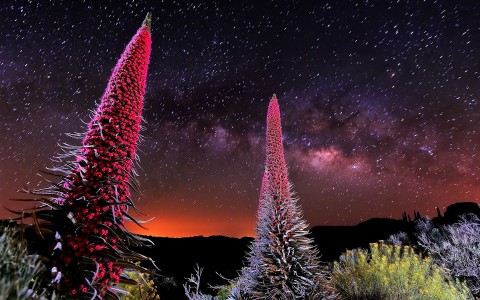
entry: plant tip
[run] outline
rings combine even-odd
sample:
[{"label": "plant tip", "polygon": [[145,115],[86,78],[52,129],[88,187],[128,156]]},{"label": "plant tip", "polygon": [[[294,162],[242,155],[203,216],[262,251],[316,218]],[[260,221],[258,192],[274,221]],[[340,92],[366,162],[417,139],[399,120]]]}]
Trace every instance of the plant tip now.
[{"label": "plant tip", "polygon": [[143,25],[149,28],[150,30],[151,28],[152,13],[150,12],[148,12],[145,19],[144,20],[142,25]]}]

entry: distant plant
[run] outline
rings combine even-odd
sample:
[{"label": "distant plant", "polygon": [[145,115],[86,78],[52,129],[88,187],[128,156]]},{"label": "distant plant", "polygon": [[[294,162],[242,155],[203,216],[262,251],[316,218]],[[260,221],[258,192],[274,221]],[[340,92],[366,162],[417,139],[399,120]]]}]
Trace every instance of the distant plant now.
[{"label": "distant plant", "polygon": [[380,243],[372,243],[369,250],[357,249],[348,251],[340,257],[340,261],[334,263],[333,275],[332,280],[335,287],[341,298],[347,300],[400,300],[409,299],[428,300],[432,299],[439,300],[473,300],[473,297],[465,284],[451,277],[441,268],[433,263],[429,258],[423,258],[414,252],[413,248],[406,246],[397,246]]},{"label": "distant plant", "polygon": [[38,280],[38,276],[45,268],[41,262],[38,255],[28,255],[27,246],[25,241],[21,236],[18,230],[13,226],[0,226],[0,299],[16,300],[33,299],[38,299],[44,295],[44,291],[40,291]]},{"label": "distant plant", "polygon": [[236,286],[238,280],[230,280],[220,275],[221,278],[228,281],[228,283],[224,285],[218,286],[210,286],[211,289],[217,290],[217,294],[215,296],[207,294],[205,294],[200,291],[201,277],[204,269],[196,265],[194,272],[187,280],[183,285],[186,297],[190,300],[230,300],[232,299],[230,295],[232,291]]},{"label": "distant plant", "polygon": [[427,252],[434,262],[446,269],[448,273],[455,277],[465,281],[467,285],[473,294],[478,297],[480,296],[480,219],[474,214],[461,216],[460,222],[455,224],[442,226],[437,228],[433,226],[429,219],[418,220],[417,226],[418,234],[417,232],[419,246]]},{"label": "distant plant", "polygon": [[155,281],[157,290],[161,291],[161,293],[168,293],[171,291],[176,289],[178,285],[177,284],[174,277],[170,276],[160,275],[162,276],[157,277]]},{"label": "distant plant", "polygon": [[183,288],[184,286],[185,295],[188,299],[189,300],[218,300],[219,298],[215,296],[204,294],[200,291],[201,277],[203,272],[203,268],[199,267],[199,265],[196,265],[194,272],[189,278],[185,278],[188,280],[184,283]]},{"label": "distant plant", "polygon": [[389,244],[400,246],[413,246],[412,242],[411,241],[406,232],[399,232],[397,233],[392,235],[385,241]]},{"label": "distant plant", "polygon": [[120,284],[119,287],[130,294],[119,295],[121,300],[157,300],[161,298],[157,293],[157,289],[154,282],[150,277],[149,273],[141,273],[136,270],[124,270],[124,275],[128,276],[128,278],[136,282],[138,284]]},{"label": "distant plant", "polygon": [[232,281],[218,289],[217,295],[217,299],[220,300],[228,300],[235,286],[235,280]]},{"label": "distant plant", "polygon": [[134,178],[136,173],[134,165],[142,118],[141,119],[151,45],[150,28],[151,16],[149,13],[143,24],[127,46],[114,69],[100,103],[88,126],[87,133],[73,135],[83,140],[81,146],[66,146],[66,153],[59,158],[63,165],[52,170],[52,174],[60,177],[59,182],[53,182],[49,188],[26,191],[36,196],[34,200],[42,206],[34,208],[32,212],[16,212],[24,217],[31,217],[35,236],[29,244],[46,259],[49,288],[65,299],[117,299],[115,294],[122,291],[112,287],[129,279],[121,273],[124,267],[144,270],[133,262],[148,259],[132,250],[130,246],[142,246],[148,240],[130,232],[126,229],[124,222],[129,219],[139,224],[128,212],[129,207],[135,209],[130,192],[130,188],[136,188]]},{"label": "distant plant", "polygon": [[236,286],[232,290],[231,297],[235,299],[322,299],[320,284],[323,276],[317,258],[318,252],[315,248],[313,241],[308,237],[307,225],[303,219],[302,212],[293,193],[288,179],[283,147],[280,113],[277,97],[273,95],[269,105],[267,116],[266,153],[266,164],[260,194],[257,228],[256,230],[257,236],[251,246],[246,265],[242,270]]}]

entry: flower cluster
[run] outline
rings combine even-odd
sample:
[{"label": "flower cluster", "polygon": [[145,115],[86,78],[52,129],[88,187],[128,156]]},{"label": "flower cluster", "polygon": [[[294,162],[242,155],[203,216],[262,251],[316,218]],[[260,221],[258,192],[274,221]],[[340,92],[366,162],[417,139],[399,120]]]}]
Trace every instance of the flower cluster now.
[{"label": "flower cluster", "polygon": [[270,102],[267,115],[266,158],[266,165],[261,188],[258,212],[257,236],[253,243],[247,260],[248,264],[241,272],[236,288],[232,292],[232,299],[276,299],[280,297],[285,297],[299,299],[315,299],[319,297],[320,289],[316,286],[320,283],[321,275],[317,259],[317,252],[313,245],[313,241],[307,237],[308,231],[296,199],[292,196],[292,192],[288,179],[283,147],[280,113],[278,101],[274,94]]},{"label": "flower cluster", "polygon": [[266,167],[268,172],[270,188],[273,195],[277,202],[283,202],[290,201],[292,198],[287,174],[287,170],[284,156],[284,152],[282,138],[282,133],[280,111],[277,98],[274,94],[268,107],[267,120],[266,149]]},{"label": "flower cluster", "polygon": [[[38,247],[44,256],[49,258],[50,287],[68,299],[83,298],[100,299],[112,294],[110,287],[122,281],[122,267],[133,265],[133,260],[141,260],[146,258],[129,249],[130,245],[141,246],[145,240],[129,232],[123,224],[126,219],[134,220],[128,213],[128,207],[134,207],[129,189],[136,184],[133,180],[135,156],[141,127],[143,104],[151,46],[150,27],[151,18],[150,13],[141,27],[129,43],[114,69],[100,103],[91,121],[79,147],[70,147],[73,160],[65,162],[64,166],[53,170],[60,172],[61,180],[49,188],[29,192],[43,197],[38,200],[45,205],[30,214],[34,219],[36,233],[43,241],[32,245]],[[50,244],[48,251],[42,251],[45,244]]]}]

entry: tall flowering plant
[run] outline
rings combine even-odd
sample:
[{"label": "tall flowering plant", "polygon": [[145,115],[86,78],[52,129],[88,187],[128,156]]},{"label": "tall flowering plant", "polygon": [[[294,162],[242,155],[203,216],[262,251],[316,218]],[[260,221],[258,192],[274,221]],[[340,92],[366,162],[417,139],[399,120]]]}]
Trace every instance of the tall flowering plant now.
[{"label": "tall flowering plant", "polygon": [[296,199],[293,195],[288,179],[283,146],[280,113],[278,101],[275,95],[270,100],[267,116],[266,151],[266,165],[260,195],[258,214],[257,234],[247,258],[247,265],[242,269],[237,286],[233,291],[232,298],[241,299],[320,299],[319,285],[321,277],[321,273],[317,257],[318,252],[313,245],[313,241],[308,236],[307,225],[304,220]]},{"label": "tall flowering plant", "polygon": [[134,176],[135,172],[134,165],[142,118],[143,100],[146,87],[147,72],[151,48],[151,39],[150,32],[151,17],[149,13],[142,25],[125,49],[114,69],[100,103],[82,139],[82,146],[72,147],[61,158],[74,157],[60,167],[52,169],[53,174],[61,177],[60,183],[53,183],[49,188],[27,191],[38,196],[35,200],[42,204],[29,213],[22,212],[24,217],[32,217],[35,233],[31,233],[31,247],[48,259],[49,277],[45,282],[56,294],[69,299],[107,299],[114,296],[118,290],[114,286],[120,283],[133,283],[122,271],[125,266],[139,268],[131,262],[148,259],[130,249],[130,246],[140,246],[149,241],[129,232],[125,227],[125,220],[137,221],[129,215],[128,207],[134,207],[131,197],[130,188],[135,186]]}]

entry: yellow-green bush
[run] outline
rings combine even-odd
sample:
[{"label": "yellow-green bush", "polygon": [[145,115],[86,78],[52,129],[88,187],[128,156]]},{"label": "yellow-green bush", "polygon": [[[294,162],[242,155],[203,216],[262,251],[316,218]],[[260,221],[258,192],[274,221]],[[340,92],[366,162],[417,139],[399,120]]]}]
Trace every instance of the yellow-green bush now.
[{"label": "yellow-green bush", "polygon": [[351,250],[342,255],[339,262],[335,262],[332,280],[338,294],[345,300],[411,300],[453,300],[473,300],[473,297],[465,284],[453,279],[437,265],[433,264],[429,258],[423,258],[414,252],[411,247],[394,246],[381,243],[372,243],[369,250],[359,249]]},{"label": "yellow-green bush", "polygon": [[134,285],[120,284],[119,287],[124,290],[129,292],[131,295],[119,295],[122,300],[156,300],[161,299],[157,293],[156,287],[154,281],[150,279],[149,275],[145,273],[139,273],[133,270],[130,271],[126,270],[125,272],[128,277],[133,280],[137,281],[138,285]]},{"label": "yellow-green bush", "polygon": [[218,300],[227,300],[229,297],[232,291],[232,290],[235,286],[235,282],[231,282],[225,285],[220,289],[218,290],[217,295]]}]

